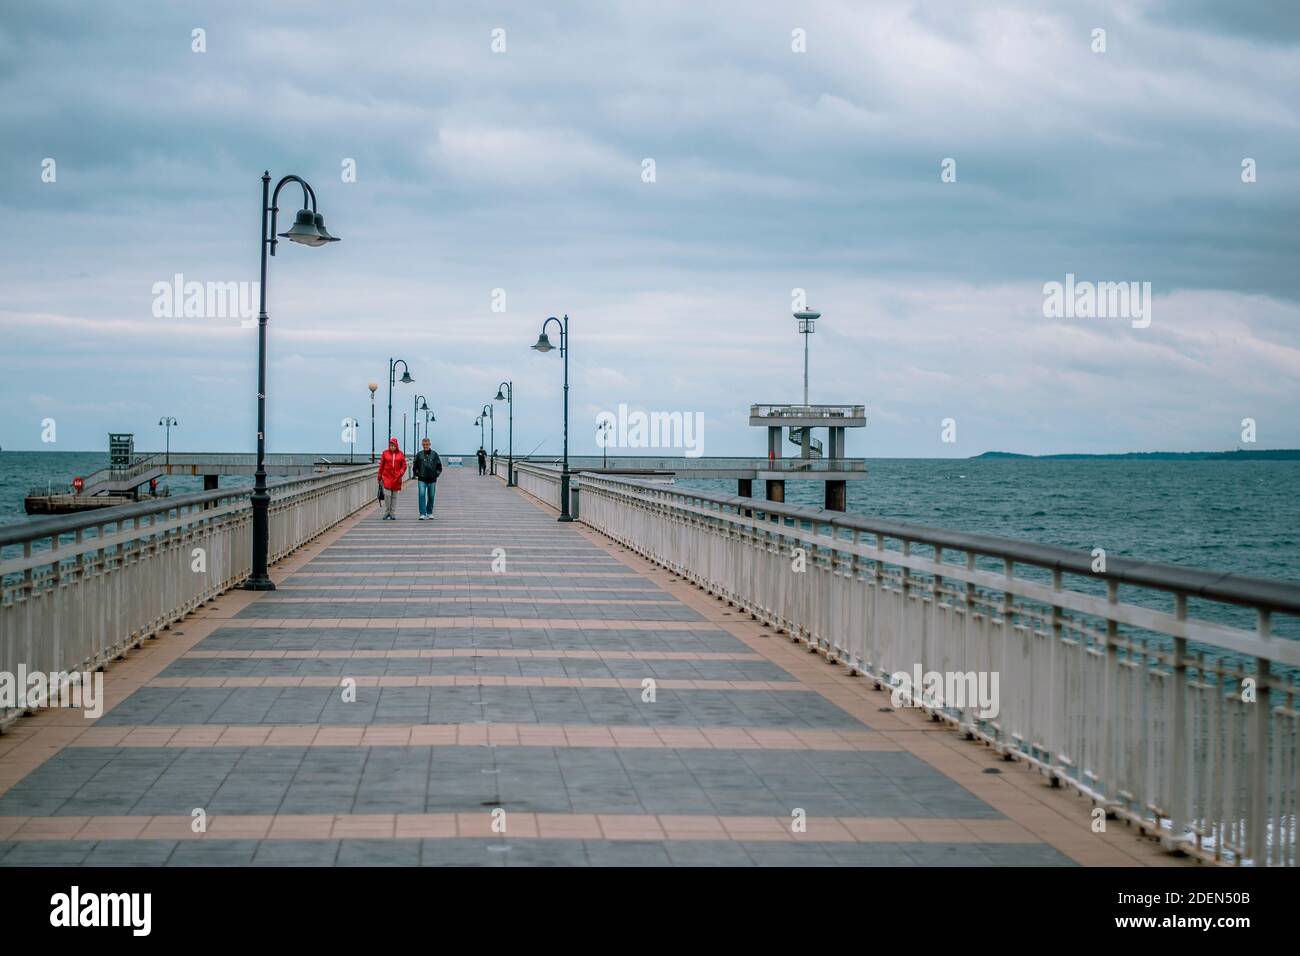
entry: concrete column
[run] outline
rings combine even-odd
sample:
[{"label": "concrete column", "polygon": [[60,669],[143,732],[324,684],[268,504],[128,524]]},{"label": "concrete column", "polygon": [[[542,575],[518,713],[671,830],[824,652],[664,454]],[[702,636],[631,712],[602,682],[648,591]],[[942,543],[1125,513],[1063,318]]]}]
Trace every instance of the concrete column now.
[{"label": "concrete column", "polygon": [[801,432],[801,458],[806,460],[811,458],[811,440],[812,436],[810,428],[804,427]]},{"label": "concrete column", "polygon": [[768,426],[768,450],[769,458],[782,458],[782,453],[781,443],[782,439],[782,427],[778,427]]},{"label": "concrete column", "polygon": [[766,499],[773,502],[785,503],[785,481],[778,479],[766,479]]},{"label": "concrete column", "polygon": [[828,444],[826,458],[834,460],[845,458],[844,451],[845,429],[838,427],[830,427],[828,430]]},{"label": "concrete column", "polygon": [[846,511],[846,492],[847,482],[843,480],[828,480],[824,482],[825,488],[824,506],[826,510],[832,510],[842,512]]}]

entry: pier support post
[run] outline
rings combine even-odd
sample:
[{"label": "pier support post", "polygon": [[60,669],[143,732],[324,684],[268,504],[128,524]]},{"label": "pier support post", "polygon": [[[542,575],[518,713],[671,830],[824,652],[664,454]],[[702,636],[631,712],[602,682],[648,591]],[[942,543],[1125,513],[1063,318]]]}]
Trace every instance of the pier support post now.
[{"label": "pier support post", "polygon": [[842,512],[846,511],[846,490],[847,484],[846,480],[826,480],[825,485],[824,509]]}]

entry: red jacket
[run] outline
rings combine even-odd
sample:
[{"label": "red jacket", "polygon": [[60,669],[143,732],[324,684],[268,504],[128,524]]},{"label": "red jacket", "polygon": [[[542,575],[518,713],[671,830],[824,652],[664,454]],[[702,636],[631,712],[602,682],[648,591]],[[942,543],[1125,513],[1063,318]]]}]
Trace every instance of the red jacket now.
[{"label": "red jacket", "polygon": [[396,440],[392,440],[388,448],[381,456],[378,473],[380,479],[386,489],[393,491],[400,491],[406,470],[406,460],[404,455],[398,447]]}]

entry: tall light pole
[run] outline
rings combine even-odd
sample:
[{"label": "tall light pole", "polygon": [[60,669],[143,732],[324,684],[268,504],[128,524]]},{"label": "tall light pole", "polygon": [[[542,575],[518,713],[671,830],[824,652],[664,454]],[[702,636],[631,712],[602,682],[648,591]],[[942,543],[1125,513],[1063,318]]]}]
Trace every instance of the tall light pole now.
[{"label": "tall light pole", "polygon": [[392,389],[396,383],[395,374],[396,365],[401,364],[404,370],[401,380],[402,384],[409,384],[415,382],[409,373],[409,367],[404,360],[390,358],[388,386],[388,413],[386,442],[385,446],[387,449],[387,439],[392,438]]},{"label": "tall light pole", "polygon": [[809,405],[809,364],[808,360],[809,348],[809,336],[814,333],[816,320],[820,318],[820,313],[806,309],[794,313],[794,317],[798,320],[798,330],[804,337],[804,388],[803,403],[805,407]]},{"label": "tall light pole", "polygon": [[531,348],[543,353],[551,351],[554,347],[548,338],[546,330],[551,322],[555,322],[560,328],[560,349],[563,360],[564,377],[563,386],[563,460],[561,480],[561,513],[558,521],[569,522],[573,521],[570,511],[570,479],[568,459],[568,402],[569,384],[568,377],[569,355],[569,318],[566,313],[562,321],[552,316],[545,319],[538,341]]},{"label": "tall light pole", "polygon": [[[426,399],[421,395],[416,395],[413,402],[412,427],[412,442],[409,447],[413,453],[419,443],[418,440],[418,433],[419,413],[428,408]],[[405,435],[403,435],[403,441],[405,441]]]},{"label": "tall light pole", "polygon": [[375,395],[378,387],[377,383],[369,382],[368,387],[370,392],[371,406],[371,463],[375,462],[376,458],[375,449]]},{"label": "tall light pole", "polygon": [[603,468],[607,469],[608,465],[607,460],[608,434],[612,429],[612,423],[606,419],[603,419],[598,427],[598,432],[601,434],[599,439],[603,452]]},{"label": "tall light pole", "polygon": [[429,438],[429,430],[428,428],[430,421],[436,422],[436,415],[433,410],[426,407],[425,412],[425,438]]},{"label": "tall light pole", "polygon": [[[507,487],[514,487],[513,474],[513,389],[512,382],[507,381],[500,384],[494,401],[507,401],[508,405],[508,476]],[[501,389],[505,389],[504,395]]]},{"label": "tall light pole", "polygon": [[484,448],[484,416],[480,414],[476,418],[474,423],[480,427],[480,448]]},{"label": "tall light pole", "polygon": [[158,425],[166,427],[166,439],[165,464],[169,466],[170,462],[169,452],[170,448],[170,428],[178,425],[178,421],[173,417],[165,416],[160,419]]},{"label": "tall light pole", "polygon": [[350,417],[345,420],[348,425],[348,431],[350,448],[349,455],[349,464],[353,464],[354,458],[356,431],[359,426],[359,421],[354,417]]},{"label": "tall light pole", "polygon": [[303,207],[297,212],[293,226],[279,237],[310,246],[320,246],[340,240],[327,232],[323,218],[316,210],[316,197],[314,191],[306,181],[295,175],[284,176],[271,192],[269,170],[263,173],[262,223],[258,352],[258,384],[257,461],[254,490],[251,496],[253,552],[251,572],[243,587],[249,590],[274,590],[274,585],[268,575],[269,531],[269,494],[267,490],[265,464],[266,334],[268,319],[266,308],[266,287],[268,255],[275,256],[278,241],[275,230],[278,216],[278,198],[282,187],[292,182],[301,186],[303,193]]},{"label": "tall light pole", "polygon": [[488,420],[489,424],[489,445],[487,449],[489,455],[490,469],[490,474],[495,475],[495,447],[493,406],[489,403],[483,406],[482,413]]}]

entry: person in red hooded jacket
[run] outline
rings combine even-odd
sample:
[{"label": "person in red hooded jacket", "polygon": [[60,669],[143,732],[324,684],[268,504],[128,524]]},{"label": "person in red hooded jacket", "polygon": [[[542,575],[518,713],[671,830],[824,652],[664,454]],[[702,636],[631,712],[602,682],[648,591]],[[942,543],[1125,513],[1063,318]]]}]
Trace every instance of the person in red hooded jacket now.
[{"label": "person in red hooded jacket", "polygon": [[379,479],[385,490],[385,500],[383,520],[395,520],[395,509],[397,496],[401,488],[406,469],[406,459],[400,448],[397,438],[390,438],[388,449],[381,455],[378,472]]}]

